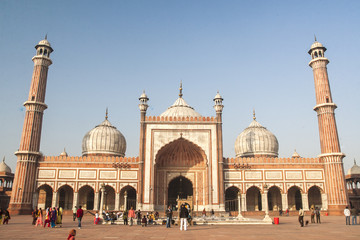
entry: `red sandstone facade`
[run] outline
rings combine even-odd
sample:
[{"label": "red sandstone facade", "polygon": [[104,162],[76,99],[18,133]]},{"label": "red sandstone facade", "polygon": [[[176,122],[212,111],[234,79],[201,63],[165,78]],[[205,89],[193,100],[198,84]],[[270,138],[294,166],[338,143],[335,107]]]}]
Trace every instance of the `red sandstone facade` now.
[{"label": "red sandstone facade", "polygon": [[[125,153],[118,149],[125,149],[125,139],[120,147],[110,139],[103,139],[97,142],[96,136],[87,136],[83,153],[95,149],[97,153],[75,157],[63,153],[59,156],[43,156],[39,153],[43,111],[48,107],[44,104],[48,66],[52,64],[49,54],[53,51],[46,38],[36,46],[37,54],[33,59],[35,66],[28,100],[25,104],[26,113],[20,147],[16,154],[18,158],[14,185],[11,198],[10,209],[13,213],[27,213],[34,207],[60,206],[69,210],[78,205],[91,210],[121,210],[128,209],[132,206],[147,211],[163,211],[168,204],[176,207],[177,199],[187,199],[192,202],[193,210],[201,212],[204,208],[208,211],[224,212],[263,213],[268,207],[270,211],[308,209],[316,206],[333,214],[339,214],[348,202],[346,191],[342,160],[344,156],[340,149],[334,113],[336,106],[332,101],[326,66],[328,61],[324,56],[325,48],[318,42],[314,43],[309,52],[312,57],[310,64],[314,71],[316,98],[316,105],[314,109],[318,115],[321,149],[321,156],[314,158],[302,158],[296,154],[290,158],[277,158],[278,143],[275,137],[264,146],[257,139],[270,132],[254,120],[247,130],[253,134],[245,141],[239,140],[239,153],[236,158],[223,158],[222,121],[223,99],[218,93],[214,99],[215,117],[204,117],[199,114],[183,100],[181,87],[179,97],[169,109],[159,116],[146,116],[148,98],[144,92],[140,97],[140,124],[139,157],[122,157]],[[111,134],[118,134],[107,119],[97,127],[98,135],[105,131],[111,130]],[[247,150],[243,156],[240,150],[247,148],[250,143],[253,154]],[[97,151],[102,148],[107,149],[105,154]]]}]

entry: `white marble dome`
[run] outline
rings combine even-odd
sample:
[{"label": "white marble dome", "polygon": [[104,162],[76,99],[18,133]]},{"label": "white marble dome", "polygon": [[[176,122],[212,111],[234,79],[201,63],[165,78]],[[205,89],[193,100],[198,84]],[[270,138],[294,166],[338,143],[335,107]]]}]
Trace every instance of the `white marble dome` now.
[{"label": "white marble dome", "polygon": [[243,132],[239,134],[235,142],[235,151],[236,157],[254,157],[259,156],[274,157],[278,157],[278,151],[279,147],[277,139],[274,134],[273,134],[268,130],[256,121],[255,116],[254,119],[250,125]]},{"label": "white marble dome", "polygon": [[175,102],[172,106],[171,106],[164,112],[159,116],[168,117],[200,117],[202,116],[193,109],[195,108],[193,108],[186,103],[184,99],[180,96]]},{"label": "white marble dome", "polygon": [[51,45],[47,39],[46,37],[45,39],[41,40],[38,44],[38,46],[43,45],[50,47],[51,47]]},{"label": "white marble dome", "polygon": [[348,170],[347,175],[352,175],[359,174],[360,176],[360,166],[357,165],[355,161],[354,160],[354,164],[352,168]]},{"label": "white marble dome", "polygon": [[110,122],[108,121],[106,116],[106,118],[101,124],[97,126],[86,134],[83,139],[82,144],[82,152],[83,156],[90,155],[108,155],[124,157],[126,149],[126,142],[125,138],[120,131],[115,128],[117,127],[112,126]]},{"label": "white marble dome", "polygon": [[324,47],[320,42],[316,41],[311,45],[310,49],[319,48],[323,48]]},{"label": "white marble dome", "polygon": [[5,157],[4,157],[2,162],[0,164],[0,172],[11,173],[11,169],[5,162]]}]

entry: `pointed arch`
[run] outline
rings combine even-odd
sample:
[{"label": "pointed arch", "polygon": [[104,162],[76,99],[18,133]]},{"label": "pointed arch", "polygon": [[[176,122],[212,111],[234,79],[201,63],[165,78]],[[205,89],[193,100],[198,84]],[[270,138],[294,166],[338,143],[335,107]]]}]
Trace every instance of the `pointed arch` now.
[{"label": "pointed arch", "polygon": [[206,166],[207,162],[205,153],[203,149],[194,143],[182,137],[181,137],[165,145],[157,152],[155,160],[157,167],[163,167],[167,166],[178,167],[185,167],[197,166],[201,167]]},{"label": "pointed arch", "polygon": [[260,211],[262,210],[262,206],[261,191],[257,186],[253,185],[246,190],[246,201],[247,211]]},{"label": "pointed arch", "polygon": [[70,210],[72,209],[73,199],[73,194],[74,190],[73,189],[70,185],[66,184],[65,184],[58,188],[59,200],[59,207],[61,207],[65,210]]}]

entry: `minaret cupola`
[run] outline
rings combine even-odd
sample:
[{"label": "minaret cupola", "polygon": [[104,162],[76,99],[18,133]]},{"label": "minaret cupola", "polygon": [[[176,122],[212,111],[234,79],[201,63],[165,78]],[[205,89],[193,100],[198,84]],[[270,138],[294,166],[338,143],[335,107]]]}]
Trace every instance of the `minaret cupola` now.
[{"label": "minaret cupola", "polygon": [[214,108],[216,112],[217,113],[221,113],[224,107],[222,103],[223,101],[223,99],[219,93],[219,90],[213,100],[215,104],[214,103]]},{"label": "minaret cupola", "polygon": [[51,53],[53,52],[53,48],[52,50],[51,45],[47,39],[47,35],[46,34],[45,39],[41,40],[35,47],[37,51],[37,56],[41,56],[48,57],[49,59]]},{"label": "minaret cupola", "polygon": [[327,49],[319,42],[317,40],[315,36],[315,41],[311,46],[309,51],[308,52],[311,56],[312,59],[321,58],[325,58],[324,54]]}]

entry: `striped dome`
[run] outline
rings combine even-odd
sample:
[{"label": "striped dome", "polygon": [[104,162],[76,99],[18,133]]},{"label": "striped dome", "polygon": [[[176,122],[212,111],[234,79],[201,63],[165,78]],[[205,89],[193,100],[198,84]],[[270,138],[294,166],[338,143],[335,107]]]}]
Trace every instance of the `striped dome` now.
[{"label": "striped dome", "polygon": [[122,157],[125,156],[126,146],[126,142],[125,138],[120,131],[119,131],[108,121],[106,116],[106,118],[101,124],[97,126],[86,134],[83,139],[82,144],[82,152],[83,156],[92,155],[107,155],[118,156]]},{"label": "striped dome", "polygon": [[273,134],[268,130],[256,121],[254,116],[254,119],[250,125],[240,134],[238,136],[235,143],[235,151],[236,157],[254,157],[258,156],[277,157],[278,155],[278,151],[279,147],[277,139],[274,134]]},{"label": "striped dome", "polygon": [[168,117],[200,117],[202,116],[193,109],[195,108],[193,108],[186,103],[184,99],[180,96],[175,102],[172,106],[171,106],[164,112],[159,116]]}]

